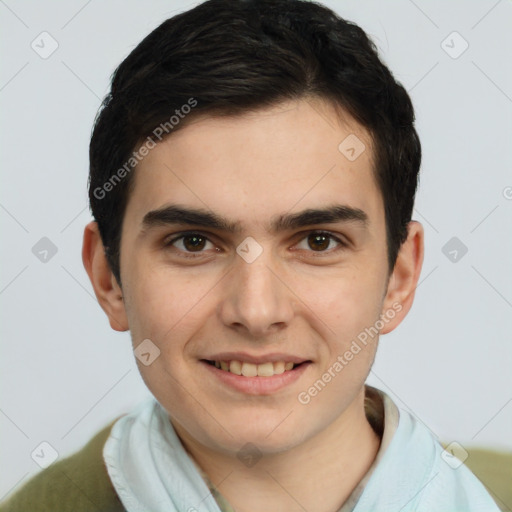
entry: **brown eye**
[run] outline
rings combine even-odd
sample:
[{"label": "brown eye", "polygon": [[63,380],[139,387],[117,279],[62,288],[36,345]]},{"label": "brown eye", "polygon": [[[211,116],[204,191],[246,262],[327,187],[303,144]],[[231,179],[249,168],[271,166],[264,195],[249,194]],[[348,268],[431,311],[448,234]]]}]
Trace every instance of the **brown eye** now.
[{"label": "brown eye", "polygon": [[329,254],[344,248],[345,244],[338,238],[328,232],[320,232],[316,231],[308,234],[302,240],[299,244],[299,249],[309,252],[324,253]]},{"label": "brown eye", "polygon": [[207,251],[205,251],[207,244],[211,244],[212,248],[215,245],[205,236],[200,233],[194,232],[190,232],[188,233],[183,233],[169,241],[164,243],[165,247],[185,256],[193,257],[195,255],[200,256]]},{"label": "brown eye", "polygon": [[192,234],[194,235],[187,235],[183,237],[183,244],[186,249],[190,251],[200,250],[203,249],[206,242],[206,239],[200,235]]},{"label": "brown eye", "polygon": [[323,234],[311,234],[308,236],[308,240],[309,246],[313,249],[322,251],[328,248],[330,241],[330,236]]}]

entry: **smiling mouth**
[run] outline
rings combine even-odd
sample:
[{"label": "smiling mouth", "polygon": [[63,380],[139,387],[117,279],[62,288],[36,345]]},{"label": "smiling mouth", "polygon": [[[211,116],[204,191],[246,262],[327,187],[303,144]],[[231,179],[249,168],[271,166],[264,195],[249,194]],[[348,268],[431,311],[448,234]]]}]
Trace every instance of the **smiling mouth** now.
[{"label": "smiling mouth", "polygon": [[279,375],[293,370],[298,367],[308,362],[297,363],[281,361],[275,362],[268,362],[260,364],[255,364],[236,360],[226,361],[222,361],[202,360],[205,362],[213,366],[222,371],[225,371],[239,376],[250,377],[271,377],[275,375]]}]

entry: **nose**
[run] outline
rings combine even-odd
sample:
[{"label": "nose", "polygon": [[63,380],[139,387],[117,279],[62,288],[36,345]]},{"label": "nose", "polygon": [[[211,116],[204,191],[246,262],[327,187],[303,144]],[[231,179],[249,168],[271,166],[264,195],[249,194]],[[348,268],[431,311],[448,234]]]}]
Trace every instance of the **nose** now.
[{"label": "nose", "polygon": [[253,262],[249,263],[241,257],[237,257],[231,270],[226,277],[226,291],[220,306],[220,315],[224,325],[236,330],[242,335],[259,338],[275,334],[287,327],[290,323],[294,313],[293,306],[294,296],[288,285],[282,271],[277,266],[272,264],[270,251],[265,251]]}]

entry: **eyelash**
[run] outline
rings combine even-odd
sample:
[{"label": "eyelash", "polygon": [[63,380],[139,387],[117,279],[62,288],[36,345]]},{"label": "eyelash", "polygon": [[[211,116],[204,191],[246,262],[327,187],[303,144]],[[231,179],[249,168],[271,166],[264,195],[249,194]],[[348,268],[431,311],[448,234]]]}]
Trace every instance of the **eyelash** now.
[{"label": "eyelash", "polygon": [[[313,253],[313,257],[326,257],[323,255],[330,255],[343,249],[348,245],[333,234],[327,231],[317,230],[313,230],[311,231],[305,232],[304,236],[298,241],[300,242],[311,235],[323,235],[328,237],[340,245],[337,249],[326,251],[306,251]],[[177,249],[171,246],[176,242],[188,236],[198,235],[211,243],[213,243],[206,235],[198,231],[189,231],[187,232],[180,233],[171,240],[164,243],[164,247],[166,248]],[[181,257],[192,259],[200,258],[205,253],[201,252],[194,253],[192,252],[185,252],[181,250],[177,250],[181,253]]]}]

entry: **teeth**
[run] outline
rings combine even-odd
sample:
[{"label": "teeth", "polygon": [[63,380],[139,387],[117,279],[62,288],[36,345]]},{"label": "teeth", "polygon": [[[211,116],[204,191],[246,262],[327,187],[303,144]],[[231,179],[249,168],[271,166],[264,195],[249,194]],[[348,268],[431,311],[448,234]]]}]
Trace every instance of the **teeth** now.
[{"label": "teeth", "polygon": [[242,370],[242,375],[246,377],[254,377],[258,375],[258,366],[254,364],[248,363],[243,363],[242,365],[241,372]]},{"label": "teeth", "polygon": [[273,364],[273,368],[274,374],[280,374],[284,373],[285,369],[285,363],[283,362],[276,362],[274,363]]},{"label": "teeth", "polygon": [[273,363],[269,362],[267,363],[261,364],[257,366],[257,375],[260,376],[266,377],[273,376],[274,374],[274,370]]},{"label": "teeth", "polygon": [[276,362],[267,362],[259,365],[235,360],[230,361],[215,361],[213,365],[225,371],[229,371],[237,375],[241,375],[247,377],[253,377],[257,376],[262,377],[270,377],[274,375],[278,375],[293,369],[295,363],[282,361]]},{"label": "teeth", "polygon": [[230,365],[229,366],[229,371],[237,375],[241,375],[242,373],[242,363],[238,361],[231,361]]}]

